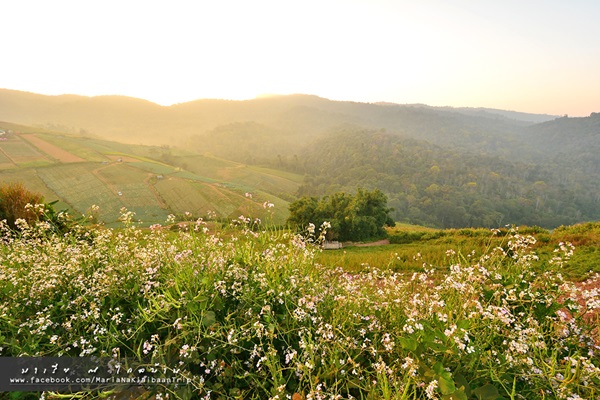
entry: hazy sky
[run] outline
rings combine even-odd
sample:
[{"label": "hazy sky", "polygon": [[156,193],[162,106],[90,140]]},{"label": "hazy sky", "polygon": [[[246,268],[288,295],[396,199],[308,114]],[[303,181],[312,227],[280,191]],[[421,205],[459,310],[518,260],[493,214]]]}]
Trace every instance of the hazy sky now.
[{"label": "hazy sky", "polygon": [[160,0],[0,0],[0,87],[46,94],[118,94],[142,98],[165,105],[202,98],[248,99],[263,94],[308,93],[332,99],[365,102],[423,103],[438,106],[482,106],[530,112],[584,116],[600,109],[600,0],[296,0]]}]

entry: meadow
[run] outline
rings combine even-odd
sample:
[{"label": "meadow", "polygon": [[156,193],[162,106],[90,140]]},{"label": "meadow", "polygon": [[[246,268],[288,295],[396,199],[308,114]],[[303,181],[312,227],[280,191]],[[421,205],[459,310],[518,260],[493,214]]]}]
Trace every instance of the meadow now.
[{"label": "meadow", "polygon": [[[57,235],[47,223],[37,223],[12,233],[3,225],[0,246],[0,356],[105,356],[117,362],[126,358],[189,380],[185,385],[149,385],[131,388],[109,386],[75,394],[80,398],[106,398],[317,399],[591,399],[600,396],[599,319],[600,295],[593,285],[597,276],[579,275],[581,283],[564,277],[579,249],[572,243],[591,248],[598,236],[599,224],[575,226],[552,232],[512,228],[490,231],[474,230],[476,252],[467,251],[467,231],[442,234],[434,230],[417,230],[401,240],[413,242],[387,246],[384,258],[371,257],[357,269],[334,258],[345,253],[326,253],[318,247],[319,238],[299,234],[242,217],[227,225],[196,219],[173,229],[174,215],[163,224],[140,229],[132,212],[121,211],[121,229],[76,225],[70,233]],[[441,261],[409,267],[421,243],[420,257],[428,258],[426,240],[445,250]],[[385,250],[347,248],[346,256]],[[45,399],[69,397],[63,393],[45,392]],[[574,241],[553,243],[555,233]],[[406,262],[402,259],[401,246],[407,246]],[[454,247],[460,237],[465,238],[462,248]],[[27,394],[13,393],[13,398],[25,398]]]}]

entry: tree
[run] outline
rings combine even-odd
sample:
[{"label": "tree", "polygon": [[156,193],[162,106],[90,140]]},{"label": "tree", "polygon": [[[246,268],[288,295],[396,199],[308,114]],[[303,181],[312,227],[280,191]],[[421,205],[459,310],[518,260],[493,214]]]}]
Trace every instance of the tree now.
[{"label": "tree", "polygon": [[387,198],[385,194],[377,189],[371,192],[359,188],[355,196],[344,192],[338,192],[320,199],[313,197],[303,197],[290,204],[290,216],[287,222],[296,228],[304,230],[311,224],[318,225],[325,221],[332,224],[325,237],[329,240],[352,241],[360,241],[380,239],[387,236],[384,226],[394,226],[394,222],[389,214],[392,210],[387,207]]}]

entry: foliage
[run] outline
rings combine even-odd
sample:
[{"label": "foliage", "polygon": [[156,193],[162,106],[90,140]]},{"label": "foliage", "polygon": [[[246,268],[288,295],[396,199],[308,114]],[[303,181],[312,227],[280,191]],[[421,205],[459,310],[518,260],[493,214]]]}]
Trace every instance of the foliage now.
[{"label": "foliage", "polygon": [[360,187],[382,190],[388,197],[390,206],[394,208],[393,218],[397,221],[443,228],[480,227],[493,228],[507,224],[534,225],[550,228],[590,220],[600,219],[599,203],[600,195],[599,176],[595,173],[583,173],[571,167],[557,168],[527,163],[521,159],[509,161],[501,157],[471,152],[466,149],[448,148],[386,132],[348,128],[326,136],[305,148],[300,157],[307,162],[307,174],[304,185],[299,189],[299,194],[305,196],[321,196]]},{"label": "foliage", "polygon": [[[43,225],[30,226],[19,237],[3,236],[0,247],[1,356],[108,356],[120,361],[125,357],[165,368],[175,377],[190,378],[190,384],[179,386],[164,384],[143,387],[143,396],[169,394],[176,398],[263,398],[492,399],[597,398],[600,393],[600,376],[596,317],[600,303],[599,291],[581,288],[561,278],[560,268],[573,253],[569,244],[559,247],[552,264],[542,265],[531,250],[536,240],[515,230],[486,254],[471,261],[451,253],[447,273],[429,270],[408,275],[371,267],[356,274],[314,262],[319,250],[298,236],[277,230],[251,231],[248,219],[240,219],[235,229],[210,233],[202,220],[194,221],[186,232],[174,233],[155,225],[149,232],[134,227],[132,213],[123,212],[124,230],[96,228],[73,235],[40,235]],[[82,397],[101,397],[109,393],[78,393]]]},{"label": "foliage", "polygon": [[13,183],[0,186],[0,220],[6,220],[9,227],[12,229],[17,229],[17,220],[21,219],[30,224],[39,219],[39,212],[31,206],[41,204],[43,199],[41,194],[32,192],[26,189],[24,185],[20,183]]},{"label": "foliage", "polygon": [[329,222],[331,227],[326,236],[327,240],[354,241],[362,241],[383,238],[387,236],[384,226],[393,226],[394,222],[389,216],[390,210],[387,206],[387,198],[379,189],[371,192],[359,188],[355,195],[342,192],[336,193],[319,199],[312,197],[304,197],[290,204],[290,215],[288,222],[296,228],[305,229],[313,224],[325,221]]},{"label": "foliage", "polygon": [[11,184],[0,186],[0,221],[5,220],[6,226],[9,230],[20,231],[29,228],[38,224],[44,224],[45,228],[52,232],[61,233],[65,233],[69,231],[79,222],[72,219],[65,210],[60,211],[56,211],[54,207],[57,201],[44,203],[42,195],[28,190],[20,183],[11,183]]}]

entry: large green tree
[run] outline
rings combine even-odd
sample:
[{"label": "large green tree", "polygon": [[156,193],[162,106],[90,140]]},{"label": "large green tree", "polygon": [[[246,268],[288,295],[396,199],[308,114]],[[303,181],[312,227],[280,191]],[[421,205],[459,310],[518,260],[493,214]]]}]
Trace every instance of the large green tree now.
[{"label": "large green tree", "polygon": [[332,224],[325,237],[329,240],[352,241],[361,241],[385,238],[387,234],[383,226],[393,226],[394,222],[389,215],[392,210],[387,207],[387,196],[379,190],[367,191],[359,188],[355,195],[339,192],[319,199],[315,197],[303,197],[290,204],[290,215],[288,222],[293,226],[299,229],[305,229],[312,224],[319,225],[325,221]]}]

